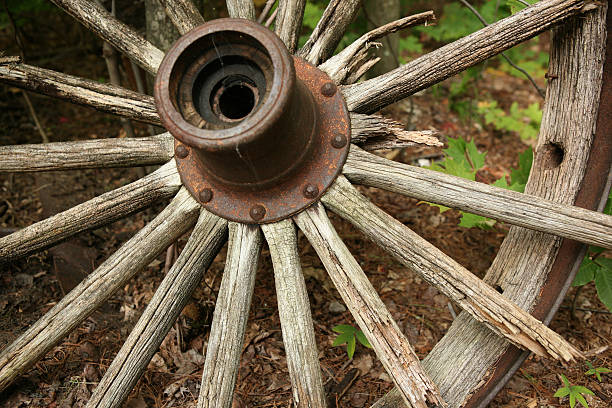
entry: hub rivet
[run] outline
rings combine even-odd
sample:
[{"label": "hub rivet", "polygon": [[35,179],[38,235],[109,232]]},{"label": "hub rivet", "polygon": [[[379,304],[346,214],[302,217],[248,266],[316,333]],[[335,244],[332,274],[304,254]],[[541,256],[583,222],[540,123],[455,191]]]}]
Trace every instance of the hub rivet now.
[{"label": "hub rivet", "polygon": [[321,88],[321,92],[324,96],[329,97],[330,97],[334,96],[337,90],[337,86],[332,82],[326,82]]},{"label": "hub rivet", "polygon": [[183,145],[180,145],[176,147],[175,152],[176,156],[182,159],[186,158],[188,156],[189,152],[187,148]]},{"label": "hub rivet", "polygon": [[266,209],[261,205],[254,205],[250,210],[250,215],[253,220],[258,221],[262,220],[264,217],[266,213]]},{"label": "hub rivet", "polygon": [[317,197],[319,193],[319,190],[317,186],[309,183],[303,188],[303,193],[306,198],[313,199]]},{"label": "hub rivet", "polygon": [[199,198],[201,202],[206,203],[210,202],[212,200],[213,194],[212,190],[209,188],[205,188],[199,192]]},{"label": "hub rivet", "polygon": [[339,149],[344,147],[347,143],[347,139],[344,135],[340,134],[336,134],[332,140],[331,145],[335,148]]}]

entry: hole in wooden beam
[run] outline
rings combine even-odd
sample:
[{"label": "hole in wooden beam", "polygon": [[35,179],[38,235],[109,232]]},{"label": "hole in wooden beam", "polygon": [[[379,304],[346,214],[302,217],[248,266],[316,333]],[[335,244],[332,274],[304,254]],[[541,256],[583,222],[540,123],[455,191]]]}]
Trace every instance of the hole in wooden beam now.
[{"label": "hole in wooden beam", "polygon": [[552,169],[556,168],[563,162],[564,158],[564,149],[559,143],[549,142],[538,149],[536,156],[539,162],[541,167],[545,169]]}]

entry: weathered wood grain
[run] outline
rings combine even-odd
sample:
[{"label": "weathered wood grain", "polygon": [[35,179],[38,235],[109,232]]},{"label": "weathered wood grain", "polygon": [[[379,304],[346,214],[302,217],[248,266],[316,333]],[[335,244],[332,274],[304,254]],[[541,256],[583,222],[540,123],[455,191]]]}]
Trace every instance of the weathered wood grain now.
[{"label": "weathered wood grain", "polygon": [[0,81],[20,88],[57,98],[105,112],[122,116],[139,121],[159,125],[161,124],[154,102],[153,97],[128,90],[124,88],[77,77],[21,63],[5,65],[0,65]]},{"label": "weathered wood grain", "polygon": [[279,313],[288,367],[291,379],[293,391],[294,405],[299,408],[323,408],[327,406],[323,386],[309,301],[298,253],[296,231],[292,220],[284,220],[276,223],[261,225],[269,246],[273,264]]},{"label": "weathered wood grain", "polygon": [[399,148],[411,146],[422,145],[434,147],[443,147],[442,137],[436,130],[409,131],[405,130],[403,125],[399,122],[379,115],[369,115],[354,113],[350,113],[351,127],[351,142],[359,146],[367,151],[374,150]]},{"label": "weathered wood grain", "polygon": [[5,172],[15,173],[49,171],[100,168],[145,166],[167,163],[174,156],[173,139],[169,132],[155,136],[142,138],[123,138],[103,139],[53,143],[0,146],[0,173]]},{"label": "weathered wood grain", "polygon": [[419,236],[410,229],[374,205],[345,179],[341,175],[323,198],[324,204],[361,230],[369,238],[411,270],[417,273],[469,313],[477,320],[521,348],[530,350],[539,355],[569,361],[577,357],[582,357],[581,353],[550,329],[475,276],[437,248]]},{"label": "weathered wood grain", "polygon": [[360,78],[355,75],[370,57],[368,50],[381,44],[375,42],[375,41],[390,34],[406,28],[421,24],[427,25],[435,19],[433,11],[428,11],[403,18],[381,26],[365,34],[338,53],[320,65],[319,68],[328,74],[335,82],[340,84],[346,83],[349,78],[353,77]]},{"label": "weathered wood grain", "polygon": [[365,113],[372,113],[390,104],[428,87],[498,54],[549,29],[556,24],[587,9],[595,7],[594,2],[587,0],[543,0],[487,27],[414,60],[388,73],[366,81],[344,87],[342,91],[350,111]]},{"label": "weathered wood grain", "polygon": [[[606,31],[605,27],[606,15],[604,8],[597,12],[574,18],[553,32],[549,71],[559,77],[549,82],[540,135],[536,149],[536,157],[540,148],[551,142],[562,143],[566,156],[573,156],[572,160],[553,169],[547,168],[545,161],[535,160],[525,192],[569,205],[573,204],[585,174],[596,122],[605,51]],[[479,406],[486,406],[495,393],[479,395],[475,390],[489,382],[500,357],[510,349],[508,342],[494,334],[465,313],[461,313],[451,326],[448,332],[422,362],[440,387],[442,393],[452,407],[460,407],[478,398]],[[547,280],[556,263],[557,252],[564,244],[561,238],[518,227],[511,228],[486,276],[485,281],[502,289],[505,296],[524,309],[538,313],[545,323],[549,323],[574,276],[567,276],[557,302],[544,312],[534,309],[542,300],[543,285],[555,283]],[[398,390],[393,390],[376,404],[375,408],[399,408],[404,406]],[[576,112],[580,112],[580,120],[576,120]]]},{"label": "weathered wood grain", "polygon": [[92,408],[120,407],[126,399],[182,310],[185,306],[213,260],[227,239],[227,221],[202,209],[196,225],[185,247],[174,264],[157,289],[143,313],[96,388],[85,407]]},{"label": "weathered wood grain", "polygon": [[[351,151],[343,172],[352,182],[374,187],[378,187],[425,201],[440,204],[534,230],[607,248],[612,248],[612,216],[538,197],[534,194],[516,192],[438,172],[391,161],[363,151],[356,147],[351,147]],[[563,167],[570,173],[579,156],[568,156],[568,161]],[[561,180],[549,179],[551,185]],[[536,149],[536,162],[538,154]]]},{"label": "weathered wood grain", "polygon": [[361,0],[331,0],[325,10],[320,20],[307,41],[302,48],[298,51],[298,55],[313,64],[318,65],[327,60],[333,53],[346,32],[348,26],[355,18],[361,6]]},{"label": "weathered wood grain", "polygon": [[108,224],[130,214],[148,207],[160,200],[170,198],[179,190],[181,183],[174,160],[161,167],[161,168],[139,180],[101,195],[53,216],[38,222],[0,239],[0,262],[18,258],[58,243],[78,233]]},{"label": "weathered wood grain", "polygon": [[188,0],[159,0],[165,11],[168,16],[181,35],[185,34],[200,25],[204,24],[204,19],[192,1]]},{"label": "weathered wood grain", "polygon": [[78,21],[106,41],[110,43],[118,50],[135,61],[146,70],[154,76],[165,54],[142,37],[135,31],[115,18],[105,9],[96,2],[84,0],[52,0],[56,5],[72,16]]},{"label": "weathered wood grain", "polygon": [[255,11],[255,6],[253,0],[226,0],[227,7],[230,17],[237,18],[241,18],[251,20],[255,20],[256,16]]},{"label": "weathered wood grain", "polygon": [[306,1],[307,0],[279,0],[278,9],[275,22],[275,32],[285,44],[290,53],[295,53],[298,43],[300,32],[302,28],[302,23]]},{"label": "weathered wood grain", "polygon": [[417,408],[427,408],[431,405],[443,407],[444,403],[435,384],[424,371],[414,351],[355,259],[336,232],[328,218],[322,205],[319,202],[293,218],[304,233],[322,261],[332,281],[386,370],[401,393],[405,402],[413,405]]},{"label": "weathered wood grain", "polygon": [[156,256],[195,224],[200,207],[186,189],[182,189],[168,206],[152,221],[128,241],[75,288],[64,297],[48,312],[17,339],[3,350],[0,356],[0,390],[5,388],[43,356],[89,316],[116,291],[124,286],[134,274],[146,267]]},{"label": "weathered wood grain", "polygon": [[259,226],[234,223],[230,223],[229,228],[230,233],[226,264],[217,298],[206,352],[206,356],[197,408],[232,408],[234,389],[239,369],[247,321],[253,293],[258,260],[261,248],[262,240]]}]

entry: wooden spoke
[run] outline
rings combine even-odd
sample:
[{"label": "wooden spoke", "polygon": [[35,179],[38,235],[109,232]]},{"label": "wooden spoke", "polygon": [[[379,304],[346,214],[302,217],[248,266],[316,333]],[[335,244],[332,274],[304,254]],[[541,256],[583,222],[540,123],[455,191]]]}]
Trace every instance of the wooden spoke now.
[{"label": "wooden spoke", "polygon": [[422,368],[418,358],[407,340],[400,330],[359,265],[335,231],[321,204],[316,204],[293,218],[307,237],[321,259],[333,282],[353,316],[396,386],[401,392],[405,402],[417,408],[426,408],[431,405],[445,405],[436,386]]},{"label": "wooden spoke", "polygon": [[84,0],[52,0],[52,2],[72,16],[82,24],[106,41],[110,43],[117,49],[136,62],[151,74],[155,74],[165,54],[142,37],[132,29],[118,20],[100,5],[96,2]]},{"label": "wooden spoke", "polygon": [[556,24],[569,17],[597,7],[592,3],[581,0],[544,0],[524,9],[509,17],[486,27],[472,34],[414,60],[388,73],[372,79],[342,88],[350,111],[365,113],[372,113],[390,104],[428,87],[498,54],[549,29]]},{"label": "wooden spoke", "polygon": [[306,0],[279,0],[278,11],[275,22],[275,32],[283,41],[291,54],[295,53],[298,43],[299,35],[301,30]]},{"label": "wooden spoke", "polygon": [[173,139],[169,132],[151,137],[139,138],[119,138],[36,144],[5,146],[0,146],[0,172],[8,172],[15,173],[49,171],[100,168],[123,167],[130,167],[161,164],[168,162],[173,156]]},{"label": "wooden spoke", "polygon": [[331,0],[310,37],[302,48],[299,50],[298,55],[313,64],[318,65],[325,61],[332,55],[346,31],[349,24],[353,21],[361,6],[361,0]]},{"label": "wooden spoke", "polygon": [[181,35],[185,34],[198,26],[204,24],[204,19],[192,1],[188,0],[160,0],[161,5],[163,6],[166,13],[173,23]]},{"label": "wooden spoke", "polygon": [[560,336],[506,298],[407,227],[374,205],[353,187],[344,177],[340,177],[323,199],[324,204],[357,227],[382,248],[386,250],[407,267],[417,273],[469,313],[477,320],[521,348],[528,349],[541,356],[548,356],[561,360],[571,360],[575,357],[581,357],[581,353],[568,343]]},{"label": "wooden spoke", "polygon": [[346,83],[349,78],[353,76],[359,79],[354,73],[359,71],[363,65],[370,57],[368,53],[369,49],[379,44],[374,41],[390,34],[406,28],[421,24],[427,24],[435,19],[433,11],[428,11],[400,19],[377,28],[367,33],[345,48],[339,53],[320,65],[319,68],[326,72],[336,83]]},{"label": "wooden spoke", "polygon": [[206,351],[206,356],[197,408],[211,407],[226,408],[232,407],[234,389],[238,373],[242,351],[247,321],[254,288],[258,257],[260,253],[262,240],[259,226],[234,223],[229,224],[229,243],[225,269],[217,297],[211,330]]},{"label": "wooden spoke", "polygon": [[356,183],[385,189],[425,201],[439,204],[539,231],[607,248],[612,248],[612,217],[601,213],[558,203],[532,195],[520,193],[457,177],[388,160],[363,151],[353,146],[342,172],[352,181]]},{"label": "wooden spoke", "polygon": [[253,0],[226,0],[228,10],[230,17],[237,18],[241,18],[251,20],[255,20],[256,16],[255,13],[255,8]]},{"label": "wooden spoke", "polygon": [[166,209],[118,250],[22,335],[10,345],[4,349],[0,355],[0,390],[2,390],[41,358],[90,315],[117,290],[123,287],[130,278],[149,264],[156,256],[195,224],[200,205],[192,199],[187,190],[182,189]]},{"label": "wooden spoke", "polygon": [[309,301],[297,249],[297,240],[295,228],[291,220],[286,220],[271,224],[261,225],[270,249],[274,270],[279,313],[289,372],[293,388],[294,405],[299,408],[321,408],[326,407],[326,403],[321,374]]},{"label": "wooden spoke", "polygon": [[65,100],[70,102],[89,107],[105,112],[127,117],[139,121],[155,124],[161,124],[154,102],[153,97],[128,90],[124,88],[107,84],[103,84],[93,81],[21,63],[16,63],[8,65],[0,65],[0,81],[20,88]]},{"label": "wooden spoke", "polygon": [[87,405],[88,408],[101,407],[117,407],[121,406],[144,371],[146,367],[189,299],[215,257],[227,239],[227,221],[202,209],[197,223],[186,245],[177,260],[160,285],[142,315],[96,388]]},{"label": "wooden spoke", "polygon": [[442,147],[443,143],[440,139],[438,132],[433,130],[417,131],[407,131],[402,124],[394,120],[378,115],[369,115],[350,113],[351,125],[351,142],[366,150],[389,149],[420,145],[436,147]]},{"label": "wooden spoke", "polygon": [[149,206],[160,200],[170,198],[179,190],[181,183],[174,160],[141,179],[120,188],[111,191],[29,226],[10,235],[0,238],[0,261],[5,261],[21,257],[53,245],[81,232],[105,225]]}]

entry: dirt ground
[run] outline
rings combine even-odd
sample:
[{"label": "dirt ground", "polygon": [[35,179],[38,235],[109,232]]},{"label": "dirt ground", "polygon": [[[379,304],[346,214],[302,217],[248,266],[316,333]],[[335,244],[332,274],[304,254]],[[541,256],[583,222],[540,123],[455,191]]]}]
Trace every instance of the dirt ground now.
[{"label": "dirt ground", "polygon": [[[7,390],[0,394],[0,407],[79,407],[84,405],[163,278],[166,253],[162,254]],[[299,248],[312,309],[323,375],[332,407],[368,407],[393,387],[390,380],[372,350],[358,345],[354,358],[349,361],[344,347],[332,347],[334,325],[355,324],[308,241],[300,234]],[[225,257],[225,248],[217,257],[200,286],[130,396],[127,407],[193,407],[197,398],[206,344]],[[454,319],[447,298],[368,241],[348,224],[333,215],[331,219],[421,359],[426,356]],[[269,250],[264,246],[260,259],[233,407],[291,407],[292,397],[282,341]],[[138,169],[69,171],[48,176],[0,174],[0,235],[4,235],[42,219],[48,211],[40,194],[52,184],[57,212],[139,178]],[[482,277],[494,258],[509,226],[500,224],[488,231],[458,227],[459,212],[451,210],[441,214],[437,208],[377,189],[361,188],[374,202],[477,275]],[[0,267],[0,350],[8,344],[53,306],[64,295],[58,278],[66,273],[49,250]],[[447,98],[424,92],[388,109],[383,113],[417,129],[437,128],[447,137],[474,139],[479,149],[488,152],[485,169],[478,174],[479,181],[492,182],[517,165],[517,155],[527,147],[516,135],[497,132],[475,120],[462,120],[450,110]],[[532,356],[528,359],[492,403],[490,407],[564,407],[570,404],[552,396],[561,385],[560,373],[573,384],[587,386],[596,396],[586,396],[590,407],[611,407],[612,387],[609,374],[600,382],[585,374],[585,364],[566,365]],[[100,43],[68,17],[55,15],[35,30],[25,24],[28,63],[94,79],[107,79]],[[550,327],[586,353],[593,366],[612,368],[612,320],[590,284],[579,291],[572,287]],[[118,118],[33,94],[29,96],[52,141],[126,137]],[[159,202],[155,207],[74,238],[70,243],[85,250],[88,264],[79,266],[90,272],[149,221],[167,204]],[[20,90],[0,85],[0,145],[41,142]],[[516,99],[524,106],[539,101],[537,94],[525,81],[487,69],[478,87],[507,108]],[[417,158],[436,157],[440,151],[415,149],[380,153],[413,165]],[[0,49],[7,49],[9,55],[15,52],[8,30],[1,32]],[[137,135],[148,135],[147,126],[135,124]],[[188,234],[178,242],[179,251],[184,245]],[[61,32],[53,28],[59,24],[66,28]]]}]

